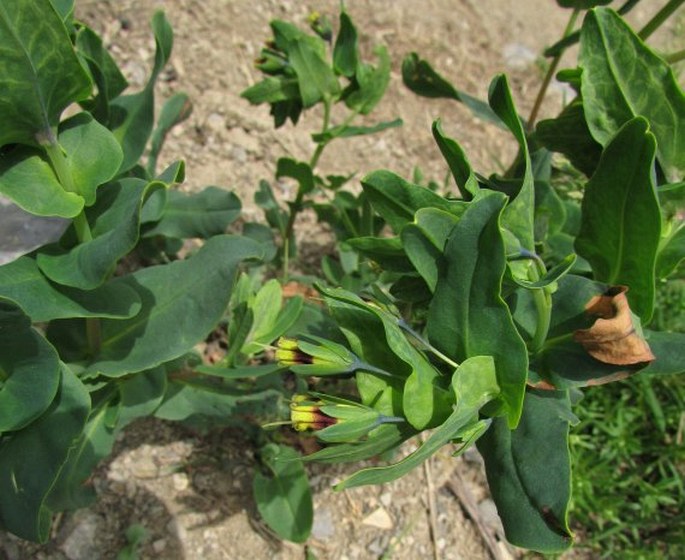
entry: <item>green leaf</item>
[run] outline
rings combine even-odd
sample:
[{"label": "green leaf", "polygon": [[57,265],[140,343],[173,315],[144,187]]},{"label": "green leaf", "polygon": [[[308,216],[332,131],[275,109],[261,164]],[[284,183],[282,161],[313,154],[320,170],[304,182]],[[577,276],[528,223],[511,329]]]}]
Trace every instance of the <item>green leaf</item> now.
[{"label": "green leaf", "polygon": [[139,179],[127,178],[100,187],[96,204],[86,211],[86,217],[90,225],[93,239],[79,244],[70,249],[58,244],[49,245],[41,249],[37,256],[37,263],[43,273],[54,282],[73,287],[84,289],[91,289],[101,285],[113,271],[117,261],[132,250],[138,241],[141,207],[144,199],[148,194],[156,189],[165,187],[163,183],[157,182],[147,183]]},{"label": "green leaf", "polygon": [[[444,420],[449,413],[452,400],[446,389],[447,380],[407,338],[400,326],[398,317],[376,305],[369,305],[353,294],[341,289],[319,289],[329,303],[330,299],[370,312],[381,321],[387,345],[394,355],[408,366],[408,375],[404,384],[402,403],[403,414],[412,426],[418,430],[435,426]],[[366,329],[352,327],[348,330],[356,330],[355,335],[360,338],[366,335]],[[363,357],[364,361],[374,366],[378,364]],[[400,373],[392,369],[385,369],[395,375]],[[382,411],[385,415],[394,415],[386,412]],[[344,333],[350,332],[345,328]]]},{"label": "green leaf", "polygon": [[552,309],[549,334],[550,338],[554,338],[568,334],[578,329],[588,328],[595,319],[587,316],[585,309],[590,301],[595,297],[603,295],[607,292],[608,286],[581,276],[569,274],[561,278],[558,283],[557,289],[552,295]]},{"label": "green leaf", "polygon": [[431,98],[448,98],[464,103],[471,111],[477,117],[502,127],[502,123],[498,117],[486,103],[457,89],[434,70],[427,61],[420,59],[417,53],[412,53],[403,60],[402,67],[402,75],[405,86],[418,95]]},{"label": "green leaf", "polygon": [[93,395],[94,402],[89,414],[84,419],[84,426],[77,438],[72,444],[64,465],[55,481],[47,500],[48,507],[54,511],[59,511],[82,508],[90,504],[95,498],[94,487],[86,482],[92,475],[92,471],[101,460],[111,454],[116,434],[115,425],[118,412],[117,406],[112,404],[115,394],[111,390],[104,396],[97,394]]},{"label": "green leaf", "polygon": [[95,201],[97,187],[114,177],[121,163],[123,156],[120,146],[110,131],[96,121],[88,113],[81,113],[61,123],[58,140],[61,147],[66,155],[66,162],[71,174],[77,192],[85,199],[85,206],[92,206]]},{"label": "green leaf", "polygon": [[580,232],[575,243],[577,253],[590,262],[596,279],[613,285],[622,284],[631,288],[627,295],[632,310],[637,313],[646,325],[653,312],[655,287],[655,265],[661,232],[661,216],[653,180],[656,139],[648,130],[648,125],[645,119],[638,117],[625,124],[607,146],[604,151],[596,172],[586,186],[582,207],[582,220]]},{"label": "green leaf", "polygon": [[457,397],[457,405],[449,416],[416,451],[397,463],[388,466],[367,468],[359,471],[335,486],[336,491],[371,484],[383,484],[401,477],[433,455],[439,448],[468,431],[474,430],[470,434],[469,443],[481,435],[489,425],[489,421],[477,421],[477,414],[480,408],[489,401],[496,397],[499,391],[497,384],[493,359],[488,356],[477,356],[465,361],[456,371],[453,378],[453,389]]},{"label": "green leaf", "polygon": [[87,371],[115,377],[151,368],[182,355],[207,336],[220,320],[228,304],[238,264],[244,259],[259,258],[261,251],[257,243],[245,238],[225,235],[212,237],[194,256],[182,261],[142,269],[120,280],[139,293],[142,301],[142,309],[135,317],[125,320],[101,320],[101,348],[93,363],[88,366]]},{"label": "green leaf", "polygon": [[488,483],[504,526],[507,540],[517,546],[547,553],[560,552],[569,548],[572,543],[572,535],[568,525],[571,468],[568,445],[570,403],[566,392],[532,391],[526,393],[523,412],[518,428],[512,432],[502,419],[496,418],[490,428],[478,442],[478,447],[484,457]]},{"label": "green leaf", "polygon": [[65,218],[72,218],[80,214],[83,209],[85,201],[79,194],[66,191],[60,183],[43,151],[35,148],[20,146],[11,150],[0,158],[0,192],[9,198],[26,211],[38,216],[57,216]]},{"label": "green leaf", "polygon": [[317,143],[323,143],[328,142],[335,138],[343,138],[371,134],[392,128],[402,126],[403,122],[400,118],[390,121],[386,121],[370,126],[357,126],[341,125],[330,128],[324,133],[316,133],[312,134],[312,140]]},{"label": "green leaf", "polygon": [[399,237],[386,238],[372,237],[357,237],[347,241],[348,245],[357,251],[362,255],[375,262],[382,268],[388,271],[403,272],[409,272],[413,271],[412,263],[408,260],[403,248],[403,243]]},{"label": "green leaf", "polygon": [[117,431],[121,429],[136,419],[152,415],[162,402],[166,391],[167,379],[165,368],[160,366],[149,370],[138,373],[121,381],[118,387],[120,396],[119,407],[119,414],[117,420]]},{"label": "green leaf", "polygon": [[366,460],[392,450],[411,437],[416,435],[416,431],[408,424],[383,424],[370,432],[367,439],[361,441],[328,446],[303,458],[304,461],[315,461],[325,463],[354,462]]},{"label": "green leaf", "polygon": [[609,4],[614,0],[556,0],[558,5],[563,8],[569,8],[582,10],[586,10],[594,7]]},{"label": "green leaf", "polygon": [[86,98],[92,89],[90,79],[75,54],[62,19],[48,0],[36,0],[32,2],[1,2],[0,7],[0,43],[2,50],[0,73],[0,147],[10,143],[37,145],[52,141],[62,111],[71,103]]},{"label": "green leaf", "polygon": [[276,363],[267,364],[235,367],[230,368],[218,366],[196,366],[193,371],[206,375],[228,379],[233,379],[256,378],[282,372],[286,369]]},{"label": "green leaf", "polygon": [[151,75],[144,89],[139,93],[119,96],[111,102],[111,111],[110,128],[121,146],[125,156],[118,172],[122,173],[129,170],[137,164],[144,151],[152,131],[154,116],[154,89],[157,78],[170,56],[173,44],[173,33],[171,27],[162,12],[156,12],[152,19],[152,28],[156,44],[155,61]]},{"label": "green leaf", "polygon": [[429,340],[441,351],[459,363],[470,357],[483,355],[494,356],[498,382],[501,391],[500,400],[510,426],[515,426],[520,415],[528,368],[527,350],[524,342],[517,331],[509,310],[501,295],[502,281],[506,266],[504,247],[499,225],[499,219],[506,197],[500,193],[484,191],[479,199],[471,203],[461,219],[452,230],[444,252],[445,267],[439,278],[429,310],[427,329]]},{"label": "green leaf", "polygon": [[31,320],[13,301],[0,297],[0,434],[24,428],[43,413],[50,405],[58,389],[60,381],[60,368],[58,354],[42,335],[31,327]]},{"label": "green leaf", "polygon": [[272,189],[269,183],[262,179],[259,184],[259,189],[255,192],[254,199],[255,203],[264,210],[265,215],[270,226],[274,228],[282,235],[284,235],[288,219],[288,215],[279,205],[275,197]]},{"label": "green leaf", "polygon": [[536,125],[535,138],[545,146],[548,150],[564,154],[574,166],[589,177],[594,173],[602,151],[602,146],[592,136],[585,119],[584,106],[581,99],[577,98],[565,107],[556,118],[542,120]]},{"label": "green leaf", "polygon": [[682,352],[685,347],[685,333],[675,333],[644,330],[644,335],[656,359],[640,372],[641,375],[662,375],[681,374],[685,373],[685,354]]},{"label": "green leaf", "polygon": [[10,298],[19,304],[34,322],[46,322],[55,319],[74,317],[94,317],[129,318],[140,312],[140,298],[136,292],[117,280],[112,281],[92,290],[81,290],[53,284],[41,273],[35,261],[28,257],[22,257],[0,267],[0,296]]},{"label": "green leaf", "polygon": [[[527,289],[539,289],[547,287],[558,281],[571,270],[576,261],[577,257],[575,254],[569,254],[557,264],[551,268],[540,278],[534,281],[523,278],[519,278],[511,273],[510,278],[518,285]],[[512,270],[508,269],[509,273]]]},{"label": "green leaf", "polygon": [[296,100],[300,98],[297,78],[282,76],[270,76],[241,92],[240,96],[248,100],[251,104],[258,105],[264,103],[273,103]]},{"label": "green leaf", "polygon": [[375,54],[379,57],[379,62],[377,67],[367,64],[358,64],[355,73],[354,84],[347,88],[344,93],[344,100],[347,107],[364,115],[369,114],[383,97],[387,88],[390,78],[390,59],[386,47],[380,46],[374,49]]},{"label": "green leaf", "polygon": [[253,491],[258,511],[266,523],[282,538],[293,542],[302,543],[308,539],[311,531],[313,519],[313,506],[311,492],[305,470],[297,452],[290,447],[273,444],[268,444],[260,450],[260,457],[266,472],[256,472],[253,481]]},{"label": "green leaf", "polygon": [[38,542],[46,542],[49,536],[52,509],[46,500],[75,440],[83,430],[90,406],[89,397],[83,385],[67,367],[63,366],[58,378],[59,386],[56,396],[49,408],[34,422],[22,430],[2,439],[0,445],[0,526],[21,538]]},{"label": "green leaf", "polygon": [[639,115],[647,119],[657,141],[658,157],[667,175],[672,179],[680,179],[685,171],[685,136],[681,130],[685,117],[685,96],[669,64],[650,50],[615,11],[605,8],[598,8],[588,12],[582,27],[579,60],[583,70],[581,88],[586,118],[593,137],[600,143],[605,146],[626,122]]},{"label": "green leaf", "polygon": [[225,233],[229,225],[237,219],[241,211],[241,203],[239,198],[232,192],[214,186],[210,186],[198,193],[189,194],[175,190],[168,191],[166,204],[160,221],[144,231],[144,237],[159,235],[183,239],[194,238],[202,238],[206,239],[219,234]]},{"label": "green leaf", "polygon": [[90,28],[82,24],[76,35],[76,46],[79,54],[86,62],[97,87],[97,95],[93,101],[82,102],[82,106],[88,109],[98,121],[106,125],[109,123],[110,113],[109,101],[121,94],[126,88],[128,84],[108,50],[104,46],[101,38]]},{"label": "green leaf", "polygon": [[473,171],[466,155],[460,145],[454,140],[444,135],[441,127],[440,120],[435,120],[432,126],[433,136],[443,156],[446,161],[455,180],[463,199],[467,201],[471,200],[478,192],[480,188],[476,177]]},{"label": "green leaf", "polygon": [[286,48],[290,63],[298,78],[298,85],[303,107],[308,108],[314,105],[325,97],[340,94],[340,85],[332,69],[324,59],[322,53],[323,41],[319,38],[302,34],[297,38],[289,41]]},{"label": "green leaf", "polygon": [[665,241],[665,243],[662,241],[659,251],[656,266],[656,277],[661,279],[667,277],[675,271],[676,271],[685,258],[685,222],[681,221],[671,226],[673,230]]},{"label": "green leaf", "polygon": [[336,73],[348,77],[354,76],[359,60],[358,43],[357,31],[350,17],[344,9],[342,9],[339,18],[340,24],[333,51],[333,67]]},{"label": "green leaf", "polygon": [[515,108],[506,76],[501,75],[492,80],[489,91],[489,102],[493,110],[512,133],[518,142],[524,162],[524,173],[519,191],[506,207],[502,217],[502,222],[519,240],[524,248],[531,252],[535,251],[534,226],[534,181],[530,156],[525,131]]},{"label": "green leaf", "polygon": [[154,176],[158,157],[168,134],[173,127],[185,120],[189,117],[192,111],[192,104],[187,94],[183,93],[175,93],[165,102],[159,115],[157,125],[152,134],[150,150],[148,155],[147,170],[150,176]]},{"label": "green leaf", "polygon": [[413,221],[415,212],[421,208],[430,207],[460,214],[464,201],[450,201],[424,187],[409,183],[397,175],[388,171],[376,171],[362,178],[362,187],[375,209],[388,223],[395,233],[399,233],[404,225]]},{"label": "green leaf", "polygon": [[298,192],[307,194],[313,191],[315,187],[314,175],[310,165],[304,162],[299,162],[290,158],[280,158],[277,162],[276,178],[288,177],[296,180],[300,186]]}]

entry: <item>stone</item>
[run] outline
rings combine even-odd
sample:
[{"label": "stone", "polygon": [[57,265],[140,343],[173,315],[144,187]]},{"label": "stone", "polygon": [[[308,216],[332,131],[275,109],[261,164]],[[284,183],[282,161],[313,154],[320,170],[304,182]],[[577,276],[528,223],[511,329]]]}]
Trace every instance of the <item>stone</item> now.
[{"label": "stone", "polygon": [[319,508],[321,509],[316,509],[311,532],[312,536],[320,540],[331,538],[335,533],[335,528],[332,515],[329,509],[325,508]]},{"label": "stone", "polygon": [[392,519],[386,509],[382,507],[379,507],[363,519],[362,524],[368,526],[384,530],[391,530],[394,526]]},{"label": "stone", "polygon": [[100,520],[99,516],[88,510],[79,510],[72,518],[73,527],[61,546],[62,551],[69,560],[98,560],[102,558],[101,553],[102,549],[98,542],[98,535],[100,531]]}]

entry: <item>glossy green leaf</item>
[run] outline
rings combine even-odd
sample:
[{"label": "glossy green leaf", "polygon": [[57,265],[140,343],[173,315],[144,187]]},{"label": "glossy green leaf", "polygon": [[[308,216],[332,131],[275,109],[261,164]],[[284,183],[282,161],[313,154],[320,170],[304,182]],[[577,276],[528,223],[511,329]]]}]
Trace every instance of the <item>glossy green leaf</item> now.
[{"label": "glossy green leaf", "polygon": [[160,235],[182,239],[197,238],[207,239],[214,235],[225,233],[229,225],[239,217],[241,210],[241,201],[233,192],[213,186],[209,186],[197,193],[189,194],[176,190],[168,191],[166,204],[160,221],[144,232],[145,237]]},{"label": "glossy green leaf", "polygon": [[74,317],[94,317],[129,318],[138,313],[141,306],[140,299],[137,293],[122,283],[114,280],[92,290],[81,290],[58,285],[51,282],[41,273],[35,261],[28,257],[22,257],[0,267],[0,296],[10,298],[19,304],[34,322],[46,322],[55,319]]},{"label": "glossy green leaf", "polygon": [[262,180],[259,184],[259,188],[255,193],[254,200],[257,205],[264,210],[269,225],[274,228],[283,235],[285,234],[286,225],[288,221],[288,215],[279,205],[274,195],[272,188],[268,182]]},{"label": "glossy green leaf", "polygon": [[500,119],[486,103],[457,89],[434,70],[428,62],[422,59],[415,53],[411,53],[402,62],[402,75],[405,86],[418,95],[431,98],[448,98],[464,103],[475,116],[502,127]]},{"label": "glossy green leaf", "polygon": [[303,107],[308,108],[322,100],[324,96],[333,96],[340,93],[340,85],[332,69],[324,59],[322,55],[323,41],[319,38],[302,34],[296,39],[289,41],[286,49],[290,63],[298,78],[298,85]]},{"label": "glossy green leaf", "polygon": [[40,333],[31,327],[31,321],[24,311],[11,300],[0,298],[0,433],[18,430],[25,427],[42,414],[50,405],[58,389],[60,381],[60,368],[58,355],[55,350]]},{"label": "glossy green leaf", "polygon": [[91,92],[91,82],[75,53],[63,22],[49,0],[37,0],[32,2],[1,2],[0,7],[0,79],[0,146],[11,143],[37,145],[49,142],[53,139],[61,113],[70,103],[86,98]]},{"label": "glossy green leaf", "polygon": [[480,188],[476,177],[465,153],[459,144],[454,140],[444,135],[441,127],[440,120],[435,120],[432,126],[433,136],[443,156],[446,161],[455,180],[463,199],[469,201],[476,195]]},{"label": "glossy green leaf", "polygon": [[192,111],[192,104],[187,94],[181,92],[173,94],[164,104],[158,118],[157,125],[152,134],[150,141],[150,147],[147,164],[147,170],[150,175],[154,176],[156,172],[156,164],[166,138],[171,129],[189,117]]},{"label": "glossy green leaf", "polygon": [[427,207],[432,207],[447,211],[460,212],[463,201],[449,201],[425,187],[418,186],[408,182],[397,175],[388,171],[376,171],[362,178],[362,187],[375,209],[388,223],[395,232],[399,233],[404,225],[413,221],[416,210]]},{"label": "glossy green leaf", "polygon": [[402,126],[403,122],[400,118],[390,121],[386,121],[370,126],[358,126],[342,125],[330,128],[326,133],[315,133],[311,135],[314,142],[319,143],[328,142],[335,138],[342,138],[365,135],[371,134],[392,128]]},{"label": "glossy green leaf", "polygon": [[520,188],[504,210],[502,217],[503,225],[519,239],[521,246],[531,252],[535,250],[534,229],[534,181],[530,156],[525,131],[516,110],[506,76],[500,75],[492,81],[489,91],[489,103],[493,110],[512,133],[517,140],[524,162],[524,172]]},{"label": "glossy green leaf", "polygon": [[556,291],[552,295],[552,309],[549,334],[550,338],[554,338],[572,333],[575,329],[588,328],[594,320],[586,315],[585,308],[592,299],[607,292],[608,286],[585,277],[572,274],[568,274],[559,280]]},{"label": "glossy green leaf", "polygon": [[19,146],[11,150],[0,158],[0,192],[26,211],[39,216],[57,216],[65,218],[73,218],[82,212],[85,202],[83,197],[76,193],[67,192],[60,183],[45,155],[41,150],[29,147]]},{"label": "glossy green leaf", "polygon": [[333,67],[336,73],[349,77],[354,76],[359,61],[358,42],[358,37],[356,28],[349,15],[343,8],[340,13],[339,20],[339,29],[334,46],[333,53]]},{"label": "glossy green leaf", "polygon": [[[251,309],[253,318],[251,322],[249,334],[247,338],[248,344],[241,344],[243,353],[249,354],[263,350],[263,345],[268,344],[280,335],[270,337],[270,333],[278,319],[283,302],[281,285],[277,279],[271,279],[264,284],[258,291],[253,300],[249,305]],[[300,306],[302,301],[300,298]]]},{"label": "glossy green leaf", "polygon": [[494,356],[501,401],[510,426],[515,426],[520,415],[528,368],[527,349],[514,324],[509,310],[501,295],[502,281],[506,266],[504,247],[499,224],[499,220],[506,198],[500,193],[488,192],[471,204],[452,231],[444,251],[445,267],[438,281],[429,312],[427,330],[430,341],[441,351],[459,363],[470,357],[484,355]]},{"label": "glossy green leaf", "polygon": [[101,348],[93,363],[88,366],[87,371],[115,377],[150,368],[180,356],[206,337],[220,320],[229,301],[237,266],[244,259],[259,258],[261,251],[258,244],[248,239],[225,235],[212,237],[195,255],[185,260],[139,270],[120,280],[139,293],[142,301],[142,309],[135,317],[125,320],[101,320]]},{"label": "glossy green leaf", "polygon": [[588,176],[593,174],[602,152],[602,146],[592,137],[586,121],[582,99],[575,99],[563,109],[561,113],[555,118],[542,120],[536,125],[535,138],[549,150],[564,154],[574,166]]},{"label": "glossy green leaf", "polygon": [[265,472],[256,472],[253,481],[253,492],[258,511],[264,520],[281,538],[294,542],[301,543],[307,540],[311,531],[313,520],[313,505],[310,487],[305,470],[301,462],[296,460],[300,455],[292,448],[274,444],[268,444],[260,450],[260,456]]},{"label": "glossy green leaf", "polygon": [[638,117],[626,123],[606,147],[596,171],[586,187],[582,207],[582,220],[580,232],[575,243],[578,254],[590,262],[596,279],[613,285],[622,284],[630,288],[627,296],[632,309],[646,323],[652,315],[655,289],[655,265],[661,232],[661,216],[653,180],[653,171],[656,142],[645,119]]},{"label": "glossy green leaf", "polygon": [[624,124],[639,115],[647,119],[657,142],[658,158],[664,169],[672,179],[680,179],[685,171],[685,137],[680,130],[685,119],[685,96],[669,64],[647,47],[616,12],[607,8],[598,8],[589,12],[583,23],[579,59],[580,65],[583,69],[581,88],[586,119],[593,137],[605,147]]},{"label": "glossy green leaf", "polygon": [[59,143],[66,156],[66,162],[71,174],[76,190],[85,200],[85,205],[90,206],[95,202],[96,194],[96,188],[111,179],[119,169],[123,156],[120,146],[110,131],[96,121],[88,113],[80,113],[75,116],[61,123],[59,129]]},{"label": "glossy green leaf", "polygon": [[139,179],[128,178],[101,186],[96,204],[86,211],[86,217],[90,225],[93,239],[79,244],[70,249],[54,244],[41,249],[37,256],[37,263],[43,273],[54,282],[68,286],[84,289],[91,289],[101,285],[113,271],[117,261],[132,250],[138,241],[141,207],[145,196],[156,189],[165,187],[162,183],[156,182],[147,183]]},{"label": "glossy green leaf", "polygon": [[507,540],[516,546],[547,553],[564,551],[572,545],[572,534],[568,526],[568,509],[571,496],[570,483],[571,469],[568,445],[570,405],[567,392],[531,391],[526,394],[523,412],[518,428],[512,431],[503,419],[495,418],[491,427],[479,441],[478,446],[484,458],[489,487],[503,523]]},{"label": "glossy green leaf", "polygon": [[476,356],[465,361],[455,372],[452,383],[457,400],[454,410],[449,416],[416,451],[397,463],[387,466],[367,468],[357,472],[335,486],[336,491],[363,485],[386,483],[401,477],[433,455],[438,449],[452,440],[464,435],[465,429],[470,432],[469,443],[478,438],[489,425],[489,421],[478,421],[477,416],[479,409],[499,393],[493,359],[488,356]]},{"label": "glossy green leaf", "polygon": [[56,395],[49,407],[37,420],[25,428],[0,441],[0,525],[4,529],[13,533],[21,538],[38,542],[47,542],[50,533],[51,515],[55,509],[46,501],[46,497],[53,487],[74,442],[84,428],[90,405],[90,399],[83,385],[69,369],[63,366],[58,376],[59,387]]},{"label": "glossy green leaf", "polygon": [[154,66],[149,79],[144,89],[140,92],[129,95],[122,95],[111,101],[111,111],[110,128],[121,146],[125,156],[118,172],[122,173],[131,169],[139,160],[144,151],[153,128],[154,112],[154,88],[159,74],[170,57],[173,44],[173,33],[171,27],[162,12],[155,12],[151,23],[156,45]]}]

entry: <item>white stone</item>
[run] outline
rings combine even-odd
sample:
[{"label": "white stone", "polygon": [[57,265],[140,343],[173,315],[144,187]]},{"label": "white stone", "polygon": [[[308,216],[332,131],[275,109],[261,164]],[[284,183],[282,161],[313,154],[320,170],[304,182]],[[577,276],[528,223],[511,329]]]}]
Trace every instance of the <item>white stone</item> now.
[{"label": "white stone", "polygon": [[388,512],[383,507],[379,507],[367,516],[362,522],[363,525],[369,526],[385,530],[389,530],[393,528],[394,524]]}]

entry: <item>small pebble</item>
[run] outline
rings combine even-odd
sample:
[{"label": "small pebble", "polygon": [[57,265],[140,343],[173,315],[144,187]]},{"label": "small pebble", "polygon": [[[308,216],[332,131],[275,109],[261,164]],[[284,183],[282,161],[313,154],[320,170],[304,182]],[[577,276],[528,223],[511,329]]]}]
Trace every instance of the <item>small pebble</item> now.
[{"label": "small pebble", "polygon": [[369,526],[385,530],[391,530],[394,526],[393,522],[387,511],[383,507],[379,507],[366,517],[362,522],[363,525]]}]

